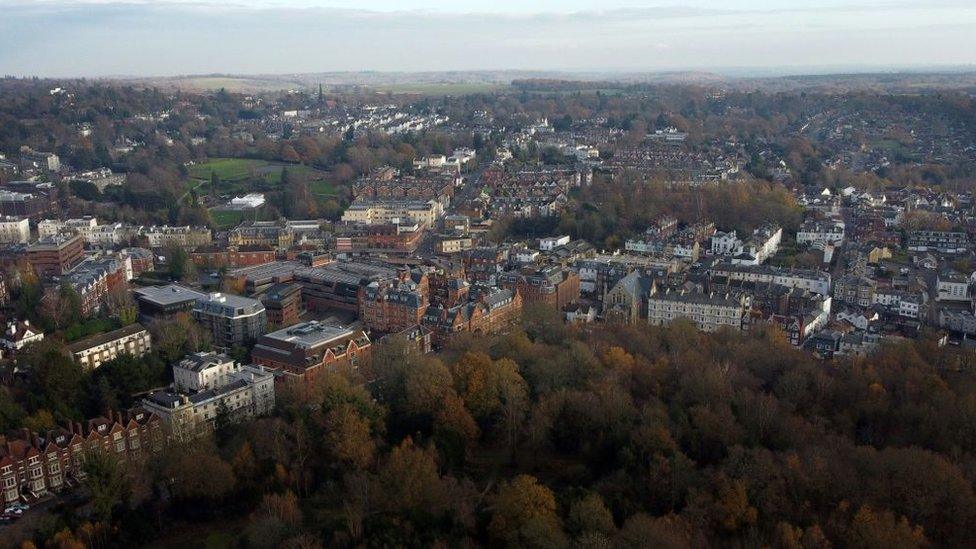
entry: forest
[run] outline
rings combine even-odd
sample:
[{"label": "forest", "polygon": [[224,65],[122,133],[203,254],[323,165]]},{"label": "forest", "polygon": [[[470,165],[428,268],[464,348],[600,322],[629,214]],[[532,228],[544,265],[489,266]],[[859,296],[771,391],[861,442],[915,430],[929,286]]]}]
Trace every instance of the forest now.
[{"label": "forest", "polygon": [[972,352],[942,347],[929,338],[890,344],[872,356],[821,362],[790,346],[779,332],[758,326],[748,332],[701,333],[683,321],[665,327],[601,325],[586,329],[567,326],[546,309],[528,308],[523,327],[504,336],[463,339],[436,355],[414,355],[398,342],[376,347],[370,367],[325,375],[310,389],[280,393],[278,413],[244,425],[220,424],[212,439],[171,446],[144,468],[126,473],[119,464],[95,462],[90,480],[93,512],[87,520],[68,507],[22,546],[117,547],[146,543],[195,545],[209,536],[236,547],[487,546],[540,547],[695,547],[758,546],[790,548],[972,546],[976,504],[976,377]]}]

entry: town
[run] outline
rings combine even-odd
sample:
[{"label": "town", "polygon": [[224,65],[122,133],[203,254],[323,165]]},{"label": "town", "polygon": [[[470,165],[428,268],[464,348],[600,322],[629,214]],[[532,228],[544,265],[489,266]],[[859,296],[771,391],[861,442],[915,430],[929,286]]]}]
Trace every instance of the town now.
[{"label": "town", "polygon": [[[3,521],[26,529],[29,516],[83,492],[98,502],[89,477],[106,473],[86,464],[95,450],[134,465],[180,449],[183,468],[211,459],[187,449],[287,414],[317,414],[321,433],[381,432],[375,403],[416,414],[417,406],[446,406],[397,426],[419,446],[424,431],[461,461],[473,432],[491,433],[514,457],[516,442],[541,425],[513,424],[511,387],[494,378],[473,378],[482,359],[495,377],[508,355],[463,354],[484,342],[581,347],[609,344],[611,333],[690,331],[712,342],[770,338],[786,356],[803,356],[825,370],[860,364],[901,345],[929,345],[948,356],[970,356],[976,334],[976,208],[971,184],[976,174],[976,122],[973,91],[920,96],[880,95],[869,105],[857,91],[816,91],[782,97],[725,86],[612,86],[561,95],[562,82],[517,80],[509,92],[432,97],[323,89],[268,93],[190,92],[98,82],[6,79],[0,83],[0,296],[3,317],[0,425],[8,433],[0,445]],[[472,362],[464,388],[497,383],[499,394],[464,397],[435,390],[435,373],[417,379],[423,390],[381,368],[408,362],[421,371],[440,359]],[[313,474],[290,464],[275,481],[308,498]],[[371,448],[335,448],[334,463],[371,463]],[[208,498],[175,480],[166,496],[196,502]],[[396,383],[428,396],[403,404],[389,393]],[[297,431],[288,435],[293,455],[308,451]],[[769,114],[772,103],[789,110],[789,117]]]}]

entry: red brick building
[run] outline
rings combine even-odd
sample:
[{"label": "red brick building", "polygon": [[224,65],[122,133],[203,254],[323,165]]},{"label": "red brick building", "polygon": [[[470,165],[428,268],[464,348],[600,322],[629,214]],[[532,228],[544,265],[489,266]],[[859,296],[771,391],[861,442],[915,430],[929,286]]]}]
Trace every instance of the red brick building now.
[{"label": "red brick building", "polygon": [[39,276],[60,276],[67,272],[83,260],[84,256],[84,241],[80,235],[59,235],[39,240],[27,248],[26,258],[28,262]]},{"label": "red brick building", "polygon": [[111,455],[123,463],[137,463],[148,455],[162,450],[166,437],[159,418],[140,407],[124,413],[109,413],[107,417],[94,418],[85,423],[69,423],[65,427],[50,430],[44,433],[36,433],[25,430],[13,437],[0,436],[0,498],[5,506],[20,501],[31,502],[46,494],[76,487],[85,476],[80,463],[89,452],[100,451]]},{"label": "red brick building", "polygon": [[276,253],[271,247],[262,245],[243,245],[238,247],[229,247],[225,249],[210,246],[198,248],[190,254],[191,261],[198,266],[210,269],[218,269],[222,267],[238,268],[265,264],[275,261]]},{"label": "red brick building", "polygon": [[418,284],[408,278],[407,280],[382,281],[372,281],[360,290],[359,313],[361,322],[369,329],[385,333],[399,332],[413,326],[420,324],[428,305],[427,292],[421,290]]},{"label": "red brick building", "polygon": [[530,268],[517,272],[507,272],[499,275],[499,285],[504,288],[517,289],[526,303],[542,303],[556,310],[561,310],[567,305],[578,300],[580,296],[580,279],[577,273],[569,269],[556,266],[550,266],[541,268]]},{"label": "red brick building", "polygon": [[437,306],[428,308],[424,316],[423,325],[432,331],[432,339],[435,346],[443,346],[459,333],[494,334],[503,333],[521,321],[523,301],[519,293],[515,290],[481,287],[476,287],[471,293],[469,301],[452,307]]},{"label": "red brick building", "polygon": [[368,361],[371,354],[371,343],[369,338],[362,330],[354,330],[340,326],[326,324],[315,321],[310,321],[261,336],[252,350],[252,362],[283,372],[285,381],[291,379],[312,382],[318,373],[325,370],[347,367],[355,368],[364,361]]},{"label": "red brick building", "polygon": [[346,252],[364,250],[378,250],[394,252],[409,253],[416,251],[422,240],[424,231],[415,225],[408,226],[388,224],[379,224],[377,225],[350,225],[337,228],[341,231],[336,237],[336,252]]},{"label": "red brick building", "polygon": [[286,327],[298,323],[302,310],[301,285],[285,283],[272,285],[265,293],[259,297],[265,308],[268,320],[269,326]]}]

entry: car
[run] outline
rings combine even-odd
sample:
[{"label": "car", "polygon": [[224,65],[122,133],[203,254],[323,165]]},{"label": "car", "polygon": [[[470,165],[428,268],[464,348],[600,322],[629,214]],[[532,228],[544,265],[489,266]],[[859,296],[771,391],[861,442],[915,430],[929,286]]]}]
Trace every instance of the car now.
[{"label": "car", "polygon": [[23,511],[26,511],[30,509],[30,505],[20,502],[14,502],[7,506],[7,509],[19,509]]},{"label": "car", "polygon": [[19,516],[23,515],[24,511],[23,509],[11,507],[8,507],[8,508],[4,510],[3,514],[15,516]]}]

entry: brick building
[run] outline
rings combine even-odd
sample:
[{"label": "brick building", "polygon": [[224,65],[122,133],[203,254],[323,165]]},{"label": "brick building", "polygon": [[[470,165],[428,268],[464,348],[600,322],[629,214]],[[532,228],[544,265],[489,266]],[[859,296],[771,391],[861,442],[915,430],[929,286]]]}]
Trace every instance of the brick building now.
[{"label": "brick building", "polygon": [[259,265],[275,261],[276,253],[271,247],[264,245],[245,245],[234,247],[222,248],[214,246],[207,246],[198,248],[189,254],[191,259],[195,265],[211,269],[218,269],[222,267],[228,267],[235,268]]},{"label": "brick building", "polygon": [[0,496],[5,507],[19,501],[31,502],[51,492],[59,492],[78,486],[85,475],[81,465],[85,456],[92,452],[100,451],[113,456],[122,463],[139,463],[148,454],[160,451],[167,438],[159,418],[140,407],[124,413],[109,413],[107,417],[93,418],[84,424],[72,422],[63,427],[40,433],[23,430],[15,436],[0,436]]},{"label": "brick building", "polygon": [[549,266],[540,268],[530,267],[517,272],[508,272],[500,274],[498,282],[501,287],[515,289],[519,292],[526,303],[542,303],[552,308],[560,310],[567,305],[578,300],[580,296],[580,279],[578,274],[572,270],[555,266]]},{"label": "brick building", "polygon": [[521,320],[523,302],[519,293],[513,290],[476,286],[470,292],[468,301],[451,307],[441,306],[429,306],[423,318],[423,325],[431,330],[434,345],[441,346],[447,343],[458,333],[493,334],[503,333]]},{"label": "brick building", "polygon": [[371,353],[371,343],[369,338],[363,331],[341,326],[328,324],[316,321],[310,321],[261,336],[252,350],[251,358],[254,363],[283,372],[286,379],[295,379],[310,382],[322,369],[332,369],[340,367],[356,367],[363,361],[368,359]]},{"label": "brick building", "polygon": [[80,263],[84,256],[84,246],[83,239],[78,235],[60,235],[41,239],[27,248],[26,259],[39,276],[59,276],[64,274]]},{"label": "brick building", "polygon": [[302,310],[301,286],[290,283],[272,285],[265,293],[261,295],[260,299],[266,310],[269,326],[286,327],[298,323]]}]

